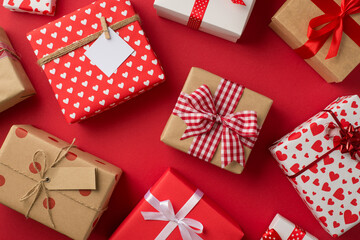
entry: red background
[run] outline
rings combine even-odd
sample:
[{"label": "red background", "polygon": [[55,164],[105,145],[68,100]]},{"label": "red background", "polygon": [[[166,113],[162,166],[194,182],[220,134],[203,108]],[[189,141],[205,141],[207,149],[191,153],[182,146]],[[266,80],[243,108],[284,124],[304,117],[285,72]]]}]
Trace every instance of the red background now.
[{"label": "red background", "polygon": [[[37,95],[0,114],[0,142],[4,140],[12,124],[31,124],[70,142],[75,137],[80,148],[122,168],[124,173],[107,210],[89,239],[107,239],[137,203],[168,167],[174,168],[203,191],[235,219],[243,229],[247,239],[259,239],[277,212],[310,232],[320,239],[331,239],[312,215],[281,171],[267,149],[275,141],[320,110],[340,95],[359,94],[360,80],[360,68],[355,69],[342,84],[328,84],[287,46],[268,26],[271,17],[284,2],[284,0],[258,0],[246,29],[240,41],[235,44],[210,35],[192,30],[173,22],[159,18],[152,6],[154,0],[132,0],[134,7],[142,19],[143,27],[165,70],[167,81],[163,84],[140,96],[120,106],[78,124],[70,125],[66,123],[44,73],[36,63],[36,58],[25,35],[29,31],[86,5],[93,0],[58,0],[56,17],[50,17],[11,12],[0,6],[0,24],[7,32],[15,48],[22,57],[23,64],[37,92]],[[243,174],[237,175],[223,170],[171,148],[160,142],[159,138],[189,71],[192,66],[200,67],[228,79],[242,84],[273,99],[274,103]],[[24,216],[0,204],[0,239],[66,239],[66,237],[32,220],[25,220]],[[358,225],[338,239],[360,239],[360,225]]]}]

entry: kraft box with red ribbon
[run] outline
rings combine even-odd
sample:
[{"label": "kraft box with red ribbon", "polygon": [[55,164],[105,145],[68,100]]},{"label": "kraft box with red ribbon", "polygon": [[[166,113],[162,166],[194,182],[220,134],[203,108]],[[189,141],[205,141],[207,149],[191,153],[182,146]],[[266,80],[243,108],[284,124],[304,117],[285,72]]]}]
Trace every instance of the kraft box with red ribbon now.
[{"label": "kraft box with red ribbon", "polygon": [[240,38],[250,17],[253,8],[255,4],[255,0],[155,0],[154,5],[158,15],[176,22],[186,25],[191,28],[205,32],[222,38],[230,41],[235,42]]},{"label": "kraft box with red ribbon", "polygon": [[238,174],[242,172],[253,147],[258,137],[261,128],[271,107],[273,101],[266,97],[242,86],[199,68],[192,68],[185,83],[172,114],[169,119],[165,127],[161,136],[161,140],[166,144],[184,152],[232,172]]},{"label": "kraft box with red ribbon", "polygon": [[312,235],[291,222],[279,214],[277,214],[272,221],[269,226],[265,233],[263,235],[261,239],[262,240],[318,240],[317,238]]},{"label": "kraft box with red ribbon", "polygon": [[35,91],[27,75],[22,66],[20,57],[13,48],[9,39],[5,31],[0,26],[0,112],[1,112],[9,108],[31,96],[35,95]]},{"label": "kraft box with red ribbon", "polygon": [[[152,49],[141,27],[139,16],[135,13],[130,1],[102,0],[93,3],[33,31],[26,35],[31,44],[38,59],[38,64],[42,67],[48,78],[60,106],[62,112],[69,123],[77,122],[102,112],[126,101],[146,91],[159,84],[165,80],[164,74],[159,62]],[[91,58],[90,51],[96,55],[95,61]]]},{"label": "kraft box with red ribbon", "polygon": [[113,191],[122,173],[121,169],[77,148],[74,142],[70,144],[41,130],[29,125],[13,125],[0,150],[0,203],[24,215],[24,224],[26,224],[26,218],[31,218],[73,239],[87,239],[93,229],[107,207]]},{"label": "kraft box with red ribbon", "polygon": [[172,169],[168,169],[165,173],[153,186],[125,220],[122,223],[109,240],[136,239],[148,240],[159,239],[172,239],[195,240],[207,239],[208,240],[231,239],[241,239],[244,235],[238,225],[200,190],[188,183],[185,179]]},{"label": "kraft box with red ribbon", "polygon": [[28,0],[4,0],[3,5],[6,8],[12,10],[10,11],[24,12],[33,14],[44,15],[53,16],[55,15],[56,5],[56,0],[38,0],[34,1]]},{"label": "kraft box with red ribbon", "polygon": [[323,110],[307,121],[296,128],[273,145],[270,149],[271,153],[278,163],[283,171],[295,188],[313,214],[321,224],[322,227],[334,237],[339,236],[360,222],[360,205],[358,201],[360,197],[360,134],[359,130],[360,98],[356,95],[339,98]]},{"label": "kraft box with red ribbon", "polygon": [[360,0],[313,0],[309,1],[297,0],[288,0],[278,11],[273,17],[270,26],[287,44],[316,71],[328,82],[341,82],[357,67],[360,62]]}]

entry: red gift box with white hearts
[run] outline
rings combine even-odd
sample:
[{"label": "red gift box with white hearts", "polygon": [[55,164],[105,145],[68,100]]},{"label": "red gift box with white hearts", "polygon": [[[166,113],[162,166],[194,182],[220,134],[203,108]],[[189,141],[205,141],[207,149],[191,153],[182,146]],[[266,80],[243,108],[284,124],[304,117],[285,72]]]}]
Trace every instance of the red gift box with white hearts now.
[{"label": "red gift box with white hearts", "polygon": [[[144,240],[163,239],[191,239],[195,240],[204,239],[208,240],[231,239],[241,240],[244,234],[237,223],[211,200],[205,193],[201,196],[193,203],[193,196],[199,194],[199,189],[189,183],[180,175],[172,169],[168,169],[163,175],[151,188],[125,220],[121,224],[109,240],[138,239]],[[145,214],[161,215],[161,213],[152,204],[149,195],[155,197],[164,207],[170,204],[173,209],[174,217],[178,219],[179,225],[175,224],[175,219],[167,219],[168,213],[160,219],[144,219]],[[190,224],[192,220],[201,223],[203,227],[202,231],[197,233],[193,233],[192,238],[183,238],[180,230],[181,224],[185,228],[189,229],[194,225]],[[181,213],[190,206],[191,210],[181,218]],[[170,225],[172,225],[171,231],[167,231]],[[184,226],[184,223],[189,223],[189,226]]]},{"label": "red gift box with white hearts", "polygon": [[360,98],[356,95],[339,98],[317,114],[285,136],[273,145],[270,149],[271,153],[278,163],[308,207],[321,224],[324,229],[334,237],[339,236],[360,222],[360,202],[358,202],[360,195],[360,165],[358,153],[360,135],[358,129],[360,122]]},{"label": "red gift box with white hearts", "polygon": [[[43,65],[43,69],[47,76],[66,120],[70,123],[76,122],[92,116],[126,101],[148,90],[164,81],[163,71],[138,21],[134,21],[115,31],[122,38],[135,50],[117,69],[109,78],[83,54],[92,45],[93,41]],[[102,0],[89,5],[30,32],[27,36],[39,61],[45,57],[61,49],[102,31],[100,17],[104,16],[109,27],[123,20],[134,18],[135,13],[130,1]]]},{"label": "red gift box with white hearts", "polygon": [[56,0],[38,0],[34,1],[28,0],[4,0],[3,5],[6,8],[12,11],[23,12],[25,12],[33,14],[44,15],[53,16],[55,15],[56,5]]}]

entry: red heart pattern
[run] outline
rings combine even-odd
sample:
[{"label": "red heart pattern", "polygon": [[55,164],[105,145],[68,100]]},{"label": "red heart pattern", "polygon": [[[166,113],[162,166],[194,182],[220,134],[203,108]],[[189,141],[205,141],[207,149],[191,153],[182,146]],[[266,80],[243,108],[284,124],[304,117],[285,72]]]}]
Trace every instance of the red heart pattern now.
[{"label": "red heart pattern", "polygon": [[56,0],[39,0],[35,1],[25,0],[4,0],[3,5],[6,8],[12,10],[10,11],[25,12],[35,14],[43,15],[54,16],[56,7]]},{"label": "red heart pattern", "polygon": [[[352,159],[348,153],[342,154],[339,150],[335,150],[320,161],[311,168],[295,178],[289,178],[294,187],[317,219],[321,222],[323,227],[333,236],[340,236],[356,224],[360,222],[360,205],[356,199],[360,199],[360,162]],[[329,113],[320,112],[279,140],[284,143],[280,146],[271,146],[270,150],[274,158],[280,163],[280,160],[275,152],[281,152],[282,155],[293,156],[282,160],[281,163],[283,171],[286,175],[290,176],[298,172],[318,158],[324,155],[330,150],[334,148],[334,143],[338,140],[339,136],[330,135],[327,129],[328,124],[334,121]],[[360,98],[356,95],[351,96],[342,97],[330,104],[326,109],[332,110],[338,118],[340,122],[346,126],[350,123],[356,126],[360,110]],[[296,138],[297,133],[301,133],[300,137]]]},{"label": "red heart pattern", "polygon": [[[132,98],[148,90],[164,81],[164,73],[138,21],[136,21],[116,31],[135,51],[117,70],[114,74],[108,77],[99,69],[91,63],[83,53],[90,47],[91,43],[52,61],[42,66],[47,76],[66,120],[70,123],[76,122],[92,116],[111,108]],[[31,44],[38,59],[60,48],[79,40],[91,34],[101,31],[100,17],[105,16],[108,23],[110,25],[133,16],[135,13],[129,1],[104,0],[106,1],[98,1],[35,30],[29,33],[27,37]]]}]

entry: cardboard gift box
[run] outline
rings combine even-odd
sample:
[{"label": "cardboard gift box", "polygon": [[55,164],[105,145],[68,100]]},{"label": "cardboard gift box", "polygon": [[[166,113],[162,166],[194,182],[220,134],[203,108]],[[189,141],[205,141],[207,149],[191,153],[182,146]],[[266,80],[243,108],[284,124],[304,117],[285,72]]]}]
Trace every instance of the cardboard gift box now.
[{"label": "cardboard gift box", "polygon": [[[205,132],[196,136],[182,139],[183,134],[188,127],[184,120],[178,116],[182,114],[175,114],[174,110],[178,109],[177,104],[165,127],[161,136],[161,141],[170,146],[216,165],[234,173],[240,174],[243,170],[246,162],[250,154],[252,146],[247,144],[250,140],[254,144],[259,133],[260,129],[264,122],[272,104],[272,100],[260,94],[199,68],[192,68],[184,85],[181,95],[186,94],[191,94],[200,87],[205,84],[211,92],[212,97],[223,84],[229,84],[232,88],[239,90],[238,94],[234,96],[235,90],[225,97],[230,98],[225,101],[217,98],[214,99],[218,113],[213,114],[223,118],[223,119],[234,114],[243,114],[250,110],[256,115],[254,120],[258,122],[255,124],[256,136],[247,138],[246,131],[247,125],[241,127],[240,132],[245,129],[245,135],[238,137],[234,136],[242,141],[232,146],[234,151],[239,154],[243,148],[244,155],[240,161],[237,161],[237,156],[226,155],[232,159],[224,165],[223,156],[227,154],[222,154],[224,143],[222,138],[218,145],[212,136],[213,131],[216,131],[217,140],[220,140],[221,133],[222,129],[232,135],[234,135],[236,129],[223,128],[218,131],[218,121],[214,118],[211,124],[215,124],[207,129],[211,132]],[[206,143],[208,138],[214,145],[210,147],[206,145],[200,149],[201,153],[190,150],[202,145],[196,143],[203,135]],[[226,114],[218,105],[225,106],[224,102],[233,104],[229,107],[234,109]],[[242,123],[245,119],[239,119],[234,120],[238,123]],[[233,124],[229,122],[219,125],[226,126]]]},{"label": "cardboard gift box", "polygon": [[252,11],[255,4],[255,0],[245,0],[241,1],[229,0],[155,0],[154,6],[159,16],[163,17],[190,27],[222,38],[230,41],[235,42],[240,38],[245,28]]},{"label": "cardboard gift box", "polygon": [[102,214],[106,210],[109,200],[122,172],[119,168],[104,161],[88,153],[82,151],[66,142],[61,140],[56,137],[29,125],[13,125],[0,151],[0,203],[5,205],[73,239],[87,239]]},{"label": "cardboard gift box", "polygon": [[318,240],[317,238],[312,235],[291,222],[279,214],[277,214],[262,237],[261,240],[281,240],[286,239],[309,240]]},{"label": "cardboard gift box", "polygon": [[44,15],[53,16],[55,15],[56,5],[56,0],[38,0],[34,1],[26,0],[4,0],[3,5],[4,7],[13,11],[21,12],[25,12],[33,14]]},{"label": "cardboard gift box", "polygon": [[[42,66],[47,76],[67,122],[73,123],[97,114],[126,101],[148,90],[164,81],[163,71],[140,25],[139,18],[132,7],[130,1],[105,0],[96,2],[58,19],[31,32],[27,36],[38,59],[38,63]],[[96,39],[100,40],[103,32],[102,28],[101,17],[106,17],[106,24],[120,36],[134,51],[117,69],[113,74],[109,77],[83,54],[91,47]]]},{"label": "cardboard gift box", "polygon": [[360,207],[355,200],[360,198],[360,185],[359,138],[359,128],[360,98],[356,95],[339,98],[317,114],[282,138],[270,148],[271,153],[278,163],[283,171],[295,188],[313,214],[318,220],[326,231],[330,233],[333,237],[339,236],[360,222]]},{"label": "cardboard gift box", "polygon": [[[326,42],[314,56],[310,55],[304,60],[328,82],[341,82],[349,75],[360,62],[360,39],[358,33],[360,30],[360,13],[350,15],[345,14],[344,23],[344,32],[338,41],[341,41],[339,50],[336,57],[326,59],[332,40],[331,35],[325,37]],[[341,14],[340,7],[342,0],[327,0],[328,2],[317,0],[306,1],[300,0],[287,0],[284,4],[272,18],[270,26],[291,48],[296,49],[304,45],[308,40],[308,29],[310,20],[324,14],[324,11],[329,14]]]},{"label": "cardboard gift box", "polygon": [[24,100],[25,99],[35,94],[35,91],[30,82],[20,62],[20,58],[13,48],[4,30],[0,26],[0,112],[1,112]]},{"label": "cardboard gift box", "polygon": [[[205,239],[209,240],[228,239],[241,239],[244,234],[236,223],[204,194],[198,189],[189,183],[173,170],[169,169],[165,173],[153,186],[139,203],[114,233],[110,239],[112,240],[125,239],[140,239],[144,240],[149,239]],[[164,217],[156,218],[163,214],[175,220],[171,221]],[[190,232],[192,238],[182,238],[182,236]],[[158,212],[159,204],[163,206],[164,212]],[[173,217],[166,214],[167,210],[171,210]],[[179,225],[174,222],[178,218],[182,218],[179,223]],[[200,228],[200,231],[196,233],[193,228]],[[188,229],[190,226],[193,230],[187,232],[184,228]],[[179,228],[182,229],[180,234]]]}]

